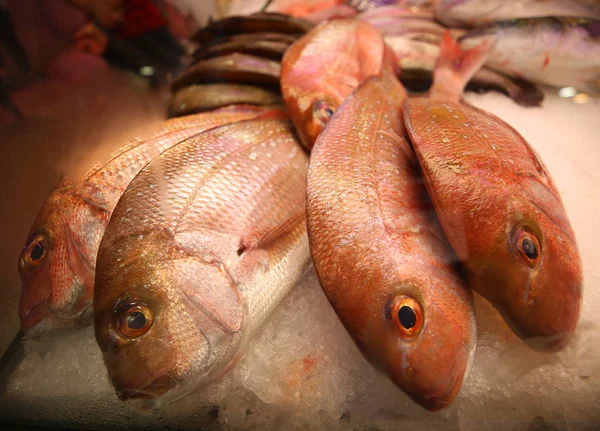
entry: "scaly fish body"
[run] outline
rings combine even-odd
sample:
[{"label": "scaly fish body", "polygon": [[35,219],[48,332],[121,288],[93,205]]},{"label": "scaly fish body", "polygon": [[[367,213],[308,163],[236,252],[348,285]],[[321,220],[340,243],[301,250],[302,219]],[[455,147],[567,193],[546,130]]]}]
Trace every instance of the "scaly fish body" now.
[{"label": "scaly fish body", "polygon": [[544,17],[501,22],[474,30],[459,39],[462,48],[469,49],[488,37],[495,40],[494,48],[486,63],[488,67],[513,76],[520,77],[555,87],[572,86],[591,93],[600,94],[600,20],[581,18],[564,18]]},{"label": "scaly fish body", "polygon": [[582,293],[582,269],[574,234],[557,190],[547,170],[527,142],[511,127],[495,116],[458,101],[461,89],[452,87],[469,79],[464,67],[476,69],[478,53],[474,51],[462,54],[449,36],[442,46],[442,52],[429,99],[419,98],[408,100],[405,105],[404,115],[413,146],[420,162],[426,185],[447,238],[464,266],[470,287],[485,297],[501,312],[516,334],[525,339],[540,337],[544,347],[560,347],[568,334],[574,331],[578,320]]},{"label": "scaly fish body", "polygon": [[455,259],[436,221],[431,219],[432,210],[419,176],[415,158],[410,147],[402,137],[405,133],[401,110],[406,94],[403,88],[391,74],[386,73],[381,77],[373,77],[364,82],[341,106],[318,139],[311,155],[307,185],[307,215],[309,239],[314,265],[323,289],[337,314],[363,353],[417,403],[429,410],[438,410],[447,406],[456,397],[473,356],[476,339],[476,329],[471,295],[452,267]]},{"label": "scaly fish body", "polygon": [[117,151],[106,164],[93,168],[78,185],[67,179],[62,179],[52,191],[35,219],[19,261],[19,270],[22,282],[22,294],[20,304],[21,327],[31,337],[91,323],[91,309],[97,252],[109,218],[120,196],[134,176],[151,160],[167,148],[193,135],[216,126],[257,116],[265,111],[254,107],[242,107],[171,120],[164,123],[149,138],[136,140]]},{"label": "scaly fish body", "polygon": [[434,4],[434,11],[437,19],[447,25],[452,26],[479,26],[496,21],[523,18],[554,16],[566,16],[600,18],[600,3],[596,0],[513,0],[509,1],[503,0],[437,0]]},{"label": "scaly fish body", "polygon": [[96,335],[111,379],[121,399],[153,399],[160,396],[160,401],[172,401],[225,373],[241,357],[245,345],[306,269],[310,258],[305,223],[305,184],[307,157],[295,140],[291,123],[278,119],[262,118],[223,126],[194,137],[166,151],[144,168],[128,187],[116,207],[101,245],[97,265],[94,316]]},{"label": "scaly fish body", "polygon": [[342,19],[324,23],[318,26],[292,45],[283,57],[281,73],[281,89],[283,97],[302,143],[306,148],[310,149],[330,117],[357,85],[368,77],[378,74],[385,67],[395,68],[393,54],[386,54],[386,47],[379,32],[367,23],[353,19]]}]

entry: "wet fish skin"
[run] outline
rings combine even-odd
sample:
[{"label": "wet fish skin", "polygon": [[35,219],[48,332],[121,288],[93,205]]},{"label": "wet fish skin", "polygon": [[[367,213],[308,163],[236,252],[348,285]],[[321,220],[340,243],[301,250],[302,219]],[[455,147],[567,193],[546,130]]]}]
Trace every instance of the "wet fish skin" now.
[{"label": "wet fish skin", "polygon": [[405,102],[404,115],[406,124],[425,179],[425,183],[446,236],[464,267],[469,286],[486,298],[498,309],[516,334],[525,340],[537,338],[532,347],[543,349],[561,349],[578,323],[583,287],[581,262],[574,234],[558,192],[549,173],[535,152],[517,131],[493,115],[458,101],[461,88],[447,88],[468,81],[468,69],[480,62],[485,50],[462,53],[450,37],[442,45],[442,52],[429,98],[414,98]]},{"label": "wet fish skin", "polygon": [[513,0],[509,1],[501,0],[437,0],[434,4],[434,12],[437,19],[444,24],[451,26],[471,26],[476,27],[497,21],[524,18],[555,16],[566,16],[600,18],[600,4],[595,0]]},{"label": "wet fish skin", "polygon": [[379,32],[369,24],[355,19],[342,19],[322,23],[292,45],[284,55],[281,70],[281,89],[284,101],[288,109],[302,143],[307,149],[311,148],[332,114],[359,83],[366,78],[379,73],[385,66],[395,70],[396,61],[392,53],[386,47]]},{"label": "wet fish skin", "polygon": [[169,116],[173,117],[190,114],[236,104],[263,105],[267,105],[282,104],[282,100],[279,94],[259,87],[250,85],[234,84],[224,83],[226,84],[199,84],[183,88],[172,95],[168,108]]},{"label": "wet fish skin", "polygon": [[[217,128],[192,138],[163,153],[140,172],[122,196],[110,221],[99,252],[94,308],[96,338],[103,353],[109,375],[121,399],[171,402],[223,375],[240,358],[248,341],[304,272],[310,260],[305,219],[305,185],[307,157],[295,140],[291,125],[280,112],[277,117],[241,122]],[[133,302],[154,322],[139,336],[129,337],[127,312]]]},{"label": "wet fish skin", "polygon": [[499,22],[471,31],[459,39],[462,49],[468,49],[487,39],[495,39],[495,46],[485,65],[506,74],[527,79],[544,84],[556,87],[572,86],[591,93],[600,94],[600,20],[584,18],[554,17],[541,17]]},{"label": "wet fish skin", "polygon": [[[311,154],[307,186],[307,216],[310,247],[314,265],[322,287],[338,316],[365,356],[419,405],[433,412],[447,407],[457,395],[473,358],[476,339],[476,328],[471,294],[453,268],[455,259],[436,221],[430,218],[431,206],[425,192],[411,148],[402,137],[405,133],[401,110],[406,93],[394,76],[384,71],[384,75],[367,79],[348,97],[320,135]],[[404,304],[410,306],[419,317],[412,332],[401,326],[399,313]]]},{"label": "wet fish skin", "polygon": [[104,165],[99,165],[90,170],[82,181],[77,183],[67,178],[61,179],[52,191],[36,217],[18,262],[18,268],[22,283],[22,293],[19,308],[21,326],[29,338],[58,335],[69,329],[90,324],[97,251],[109,218],[120,196],[131,180],[144,165],[164,150],[190,136],[215,126],[243,119],[252,118],[263,113],[262,109],[246,106],[221,110],[213,113],[168,120],[149,134],[147,139],[136,139],[115,152]]},{"label": "wet fish skin", "polygon": [[173,92],[190,85],[206,82],[225,82],[229,81],[239,83],[251,83],[276,86],[279,84],[280,71],[280,63],[275,61],[247,54],[235,53],[199,61],[194,64],[174,80],[171,86]]},{"label": "wet fish skin", "polygon": [[258,56],[275,60],[280,60],[290,44],[286,42],[262,40],[242,40],[238,39],[225,41],[207,46],[200,47],[194,54],[194,60],[198,61],[210,58],[231,54],[236,52]]},{"label": "wet fish skin", "polygon": [[[440,52],[439,39],[436,43],[403,36],[388,35],[383,38],[397,56],[401,71],[400,78],[403,84],[409,88],[416,85],[421,89],[424,85],[428,88],[431,84],[434,67]],[[519,105],[530,107],[540,107],[544,97],[543,92],[532,83],[522,80],[508,77],[484,67],[475,73],[466,88],[478,91],[482,89],[493,89],[507,94]]]}]

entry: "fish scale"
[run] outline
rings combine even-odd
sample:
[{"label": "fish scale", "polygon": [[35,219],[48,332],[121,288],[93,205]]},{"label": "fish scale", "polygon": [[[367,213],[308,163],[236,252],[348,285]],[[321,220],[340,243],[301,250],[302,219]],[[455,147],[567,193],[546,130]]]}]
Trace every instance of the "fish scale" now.
[{"label": "fish scale", "polygon": [[[112,216],[99,252],[94,309],[96,335],[114,385],[123,398],[145,397],[150,393],[169,401],[184,395],[226,372],[241,356],[248,341],[304,272],[309,262],[304,210],[305,179],[307,159],[295,140],[292,127],[280,114],[275,112],[258,119],[223,126],[193,137],[166,151],[145,167],[131,183],[121,198]],[[130,343],[114,321],[122,306],[131,302],[146,304],[154,314],[154,324],[142,336]],[[179,329],[171,332],[171,325],[181,328],[178,316],[190,327],[184,338],[193,340],[193,350],[180,344]],[[157,357],[151,367],[139,360],[150,355]],[[124,357],[136,358],[130,364],[118,359]]]}]

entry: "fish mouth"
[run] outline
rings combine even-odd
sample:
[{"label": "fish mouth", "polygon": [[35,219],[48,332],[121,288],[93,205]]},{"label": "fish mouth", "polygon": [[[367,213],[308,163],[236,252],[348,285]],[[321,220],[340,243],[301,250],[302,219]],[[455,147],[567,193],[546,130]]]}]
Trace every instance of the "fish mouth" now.
[{"label": "fish mouth", "polygon": [[117,392],[118,398],[122,401],[129,401],[138,400],[143,401],[154,400],[178,385],[178,381],[177,381],[167,373],[140,389],[125,389]]},{"label": "fish mouth", "polygon": [[46,298],[40,302],[24,309],[22,307],[20,314],[21,329],[25,331],[37,325],[47,317],[49,313],[48,308],[48,302]]}]

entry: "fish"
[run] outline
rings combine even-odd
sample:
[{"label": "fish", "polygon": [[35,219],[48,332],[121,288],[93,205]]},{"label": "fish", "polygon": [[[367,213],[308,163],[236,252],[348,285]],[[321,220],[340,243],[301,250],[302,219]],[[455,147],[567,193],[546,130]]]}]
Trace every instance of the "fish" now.
[{"label": "fish", "polygon": [[436,411],[449,406],[456,397],[472,363],[476,341],[476,326],[471,295],[454,266],[456,260],[437,223],[420,177],[415,156],[406,140],[402,112],[406,92],[393,74],[385,69],[381,75],[368,78],[343,103],[324,129],[311,152],[307,182],[307,219],[310,250],[316,272],[324,292],[341,321],[366,358],[386,375],[414,401],[427,410]]},{"label": "fish", "polygon": [[513,0],[509,1],[503,0],[436,0],[433,5],[435,17],[441,22],[449,26],[477,27],[497,21],[525,18],[556,16],[563,16],[600,18],[600,3],[596,0]]},{"label": "fish", "polygon": [[280,72],[281,67],[279,62],[256,56],[247,54],[233,53],[196,62],[172,82],[171,89],[174,92],[188,86],[199,83],[231,81],[237,83],[243,83],[269,85],[276,87],[279,83]]},{"label": "fish", "polygon": [[193,85],[183,88],[172,95],[169,104],[168,110],[170,118],[214,109],[231,105],[241,104],[252,105],[275,105],[283,103],[281,97],[278,93],[257,86],[225,83],[223,84],[203,84]]},{"label": "fish", "polygon": [[428,97],[411,98],[404,103],[404,117],[410,139],[420,164],[426,186],[445,234],[462,265],[469,286],[488,300],[501,314],[514,333],[526,341],[537,340],[530,346],[544,350],[559,350],[565,346],[577,325],[580,311],[583,287],[582,267],[575,236],[558,191],[547,169],[534,150],[518,132],[498,117],[460,101],[462,88],[469,77],[485,60],[491,46],[485,42],[464,53],[450,34],[446,34],[442,42],[441,52],[434,76],[434,83]]},{"label": "fish", "polygon": [[105,164],[94,166],[80,182],[64,177],[55,185],[36,217],[31,228],[19,258],[18,266],[22,287],[19,309],[21,328],[30,339],[58,336],[66,331],[92,324],[92,305],[97,252],[111,214],[120,196],[137,173],[151,160],[167,148],[191,136],[220,125],[244,119],[253,118],[263,113],[265,109],[243,106],[166,121],[149,133],[147,138],[133,140],[113,154]]},{"label": "fish", "polygon": [[143,409],[175,401],[223,376],[243,355],[245,347],[275,308],[305,272],[310,262],[306,230],[305,191],[307,156],[296,141],[291,124],[282,113],[219,127],[187,140],[166,151],[152,161],[136,176],[120,199],[105,233],[98,256],[94,300],[94,319],[95,335],[111,380],[120,399],[128,401]]},{"label": "fish", "polygon": [[356,86],[366,78],[379,73],[385,67],[396,68],[396,60],[392,52],[386,47],[379,32],[366,22],[354,19],[341,19],[322,23],[292,45],[284,55],[281,65],[281,92],[304,148],[310,149],[331,116]]},{"label": "fish", "polygon": [[194,61],[198,61],[221,56],[238,52],[239,53],[247,54],[276,60],[280,60],[290,44],[286,42],[263,40],[252,40],[254,39],[244,40],[239,38],[234,40],[226,40],[222,42],[214,44],[201,46],[194,54]]},{"label": "fish", "polygon": [[[384,40],[393,51],[398,59],[401,71],[400,78],[402,83],[409,89],[415,88],[425,92],[431,85],[434,67],[440,52],[439,42],[432,42],[401,36],[385,35]],[[490,69],[483,67],[476,72],[467,85],[466,89],[475,91],[492,89],[506,94],[520,105],[530,107],[540,107],[545,94],[536,86],[528,81],[503,75]]]},{"label": "fish", "polygon": [[244,33],[273,32],[287,34],[301,35],[309,31],[315,24],[302,19],[283,14],[268,12],[260,12],[246,16],[232,16],[216,21],[211,22],[206,26],[198,30],[191,38],[192,42],[201,43],[211,42],[216,39],[231,35]]},{"label": "fish", "polygon": [[472,31],[458,39],[462,49],[469,49],[488,39],[494,41],[494,47],[486,63],[488,67],[508,75],[527,79],[539,83],[555,87],[573,86],[580,90],[595,94],[600,94],[600,20],[596,19],[561,17],[540,17],[498,22]]}]

